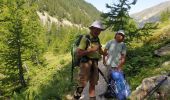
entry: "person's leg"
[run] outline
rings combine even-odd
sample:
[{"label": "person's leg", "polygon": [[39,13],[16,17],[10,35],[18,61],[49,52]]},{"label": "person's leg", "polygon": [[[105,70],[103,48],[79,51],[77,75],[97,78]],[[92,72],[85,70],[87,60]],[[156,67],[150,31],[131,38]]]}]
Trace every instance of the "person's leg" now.
[{"label": "person's leg", "polygon": [[81,97],[81,93],[82,93],[85,86],[86,86],[87,82],[89,79],[90,66],[92,66],[88,63],[90,62],[85,62],[87,63],[80,63],[80,69],[79,78],[79,82],[76,90],[74,94],[74,98],[77,99],[79,99]]},{"label": "person's leg", "polygon": [[95,85],[97,85],[99,77],[98,66],[98,62],[97,61],[93,61],[91,68],[92,67],[91,69],[90,80],[89,84],[90,83],[89,89],[89,93],[90,99],[95,100],[95,95],[96,97],[95,92]]},{"label": "person's leg", "polygon": [[89,85],[90,85],[89,88],[89,96],[91,97],[95,97],[95,86],[94,82],[91,81]]}]

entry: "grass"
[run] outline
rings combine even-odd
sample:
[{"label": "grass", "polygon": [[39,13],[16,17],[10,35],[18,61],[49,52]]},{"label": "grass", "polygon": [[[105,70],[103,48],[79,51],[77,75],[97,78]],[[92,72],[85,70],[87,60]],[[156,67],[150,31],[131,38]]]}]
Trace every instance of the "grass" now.
[{"label": "grass", "polygon": [[157,75],[159,75],[163,73],[167,73],[170,72],[170,66],[161,67],[164,62],[170,60],[170,55],[165,56],[161,57],[156,57],[154,54],[154,50],[158,49],[163,46],[164,46],[168,43],[170,43],[170,25],[164,24],[162,24],[158,27],[161,29],[156,30],[152,35],[143,42],[137,43],[132,43],[131,48],[132,49],[128,50],[127,61],[125,68],[125,72],[127,73],[127,77],[131,84],[131,86],[133,90],[138,86],[139,86],[144,78],[151,77]]},{"label": "grass", "polygon": [[[157,65],[159,66],[150,66],[142,68],[141,68],[140,72],[136,75],[131,77],[130,79],[129,77],[131,85],[133,90],[138,86],[139,86],[144,78],[150,77],[158,75],[164,75],[170,73],[170,65],[165,66],[161,66]],[[167,58],[170,59],[170,56]]]},{"label": "grass", "polygon": [[14,94],[13,99],[29,99],[48,100],[46,99],[53,100],[63,100],[64,97],[65,99],[65,95],[69,93],[72,89],[72,84],[70,78],[71,73],[70,54],[60,55],[55,55],[51,52],[47,52],[44,56],[46,58],[47,66],[43,67],[36,68],[32,68],[32,70],[30,74],[30,80],[28,86],[28,88],[23,89],[21,94],[17,93]]}]

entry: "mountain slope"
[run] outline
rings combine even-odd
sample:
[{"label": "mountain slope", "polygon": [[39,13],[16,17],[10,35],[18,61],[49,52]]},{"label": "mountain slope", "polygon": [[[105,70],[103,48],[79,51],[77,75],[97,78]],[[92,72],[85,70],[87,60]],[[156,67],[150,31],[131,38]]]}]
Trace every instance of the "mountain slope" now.
[{"label": "mountain slope", "polygon": [[159,21],[160,16],[161,12],[166,11],[168,9],[170,9],[170,1],[165,1],[167,2],[160,3],[160,4],[153,7],[149,8],[137,13],[130,15],[134,18],[135,18],[136,21],[140,24],[142,24],[146,22],[154,22]]},{"label": "mountain slope", "polygon": [[57,19],[61,20],[65,19],[71,21],[72,23],[79,24],[83,24],[81,25],[85,26],[89,25],[93,20],[99,19],[100,15],[100,13],[95,7],[88,3],[83,0],[38,0],[37,2],[39,9],[40,13],[41,12],[45,11],[49,13],[49,15],[50,15],[57,18]]}]

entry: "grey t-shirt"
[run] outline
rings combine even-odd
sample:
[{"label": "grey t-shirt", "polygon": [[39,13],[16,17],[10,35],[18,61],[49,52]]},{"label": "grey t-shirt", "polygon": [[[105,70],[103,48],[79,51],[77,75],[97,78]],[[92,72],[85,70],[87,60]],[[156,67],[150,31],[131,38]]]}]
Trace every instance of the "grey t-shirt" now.
[{"label": "grey t-shirt", "polygon": [[126,56],[126,46],[124,42],[118,43],[118,42],[114,40],[109,40],[111,41],[108,41],[105,47],[108,51],[108,57],[106,62],[106,66],[107,65],[111,67],[117,67],[119,63],[121,56],[121,54],[125,54]]}]

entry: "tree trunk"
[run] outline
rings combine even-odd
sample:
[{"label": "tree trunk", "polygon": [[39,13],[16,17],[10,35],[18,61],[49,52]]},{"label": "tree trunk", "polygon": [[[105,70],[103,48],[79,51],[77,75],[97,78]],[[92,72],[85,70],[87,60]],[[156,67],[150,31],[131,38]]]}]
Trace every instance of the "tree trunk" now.
[{"label": "tree trunk", "polygon": [[[18,66],[17,64],[19,71],[19,78],[20,82],[23,87],[26,87],[26,83],[24,77],[22,64],[21,51],[21,43],[20,39],[21,41],[20,33],[21,35],[21,30],[19,29],[17,29],[15,33],[17,34],[17,42],[16,40],[17,44],[17,54],[18,58],[17,56],[18,62]],[[16,25],[20,26],[22,25],[21,24],[18,20]],[[23,27],[21,27],[21,28],[22,28]]]},{"label": "tree trunk", "polygon": [[21,55],[20,49],[20,45],[18,45],[18,64],[19,74],[20,82],[23,87],[26,87],[26,83],[24,77],[22,64]]}]

